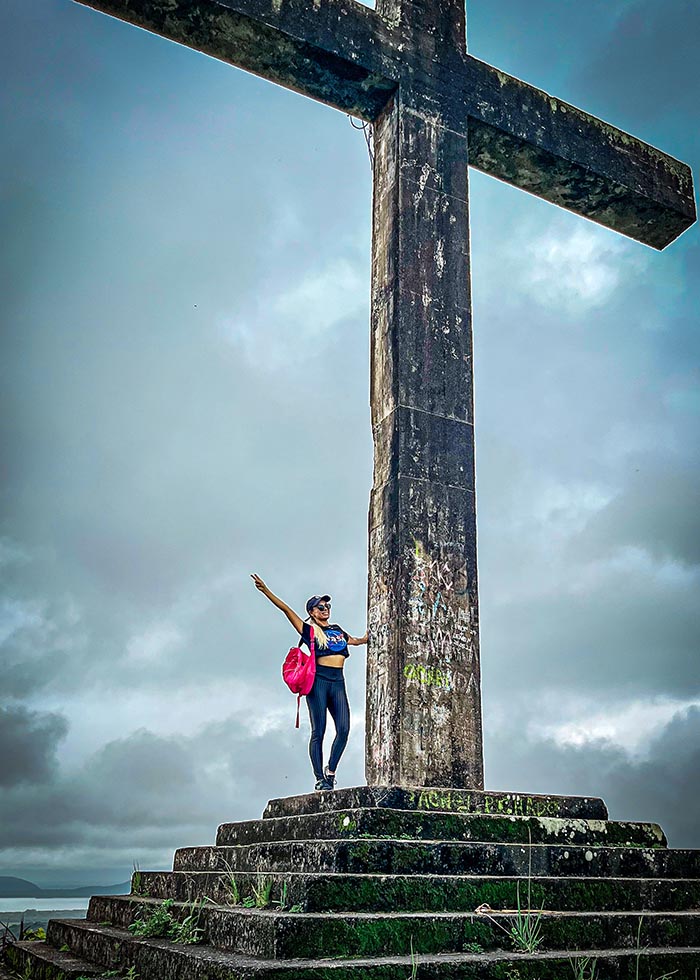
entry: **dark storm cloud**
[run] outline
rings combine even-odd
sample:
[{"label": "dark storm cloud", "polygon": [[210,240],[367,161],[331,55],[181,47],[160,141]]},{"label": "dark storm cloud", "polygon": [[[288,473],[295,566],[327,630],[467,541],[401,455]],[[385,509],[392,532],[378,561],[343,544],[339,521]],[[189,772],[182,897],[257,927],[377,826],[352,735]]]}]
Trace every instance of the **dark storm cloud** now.
[{"label": "dark storm cloud", "polygon": [[672,847],[700,847],[700,797],[698,793],[697,775],[700,770],[700,709],[692,708],[678,714],[652,743],[647,754],[641,758],[631,757],[618,748],[602,741],[577,748],[558,745],[553,740],[540,740],[526,737],[522,730],[502,730],[488,741],[489,785],[494,788],[513,788],[513,773],[518,772],[518,788],[527,791],[604,797],[612,819],[652,821],[661,823]]},{"label": "dark storm cloud", "polygon": [[26,784],[50,782],[55,771],[57,743],[65,736],[68,727],[66,719],[57,714],[41,713],[18,706],[0,706],[0,785],[6,788]]},{"label": "dark storm cloud", "polygon": [[589,556],[608,556],[625,546],[643,548],[658,562],[666,560],[677,561],[687,565],[700,565],[700,511],[698,501],[699,474],[690,461],[656,454],[629,458],[626,473],[620,473],[623,483],[621,489],[608,504],[591,517],[580,535],[571,540],[571,550]]},{"label": "dark storm cloud", "polygon": [[[662,3],[657,0],[643,0],[622,6],[617,20],[607,37],[601,43],[595,56],[578,74],[581,83],[591,95],[603,102],[609,111],[621,117],[620,125],[679,117],[689,112],[696,117],[700,82],[697,70],[697,44],[700,33],[700,7],[692,0],[672,0]],[[631,79],[638,79],[637,84],[631,84]]]},{"label": "dark storm cloud", "polygon": [[290,726],[283,731],[271,729],[256,737],[242,721],[233,717],[204,728],[192,737],[160,737],[144,728],[122,739],[114,740],[92,755],[76,773],[57,771],[53,785],[18,786],[1,795],[0,812],[3,834],[0,862],[6,866],[15,855],[50,846],[54,851],[51,864],[71,867],[78,853],[85,866],[120,866],[127,870],[135,859],[145,868],[146,862],[164,866],[172,849],[185,843],[212,843],[218,821],[259,817],[268,798],[306,790],[309,781],[304,740],[293,727],[293,713],[290,706]]}]

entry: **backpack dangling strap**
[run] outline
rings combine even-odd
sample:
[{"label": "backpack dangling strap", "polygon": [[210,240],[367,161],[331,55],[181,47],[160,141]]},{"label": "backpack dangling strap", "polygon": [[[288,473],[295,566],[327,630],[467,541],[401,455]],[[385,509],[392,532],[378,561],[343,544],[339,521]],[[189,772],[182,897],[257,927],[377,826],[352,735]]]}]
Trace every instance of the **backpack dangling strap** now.
[{"label": "backpack dangling strap", "polygon": [[297,730],[300,726],[300,704],[301,694],[298,694],[297,703],[297,708],[295,728],[296,726]]}]

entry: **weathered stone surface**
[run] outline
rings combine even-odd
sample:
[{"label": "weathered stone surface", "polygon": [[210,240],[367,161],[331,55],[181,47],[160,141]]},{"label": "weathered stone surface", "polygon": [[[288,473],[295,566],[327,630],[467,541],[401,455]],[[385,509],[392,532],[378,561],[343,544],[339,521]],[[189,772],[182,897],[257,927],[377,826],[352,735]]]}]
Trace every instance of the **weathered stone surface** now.
[{"label": "weathered stone surface", "polygon": [[[316,799],[338,798],[335,805],[364,798],[370,806],[333,809],[327,802],[304,814],[305,797],[270,803],[267,813],[285,809],[293,814],[220,826],[219,846],[178,849],[173,872],[135,872],[132,884],[139,894],[92,897],[87,920],[52,920],[47,931],[48,944],[12,944],[7,959],[28,980],[67,980],[81,976],[125,975],[132,968],[142,980],[292,980],[405,980],[418,966],[420,979],[512,980],[516,969],[520,980],[566,980],[572,955],[581,949],[598,961],[597,980],[631,980],[637,969],[677,971],[680,978],[696,979],[688,972],[700,947],[700,851],[667,850],[661,829],[652,824],[629,824],[592,818],[484,814],[485,803],[539,812],[551,808],[606,812],[602,801],[473,793],[362,787]],[[167,896],[171,915],[179,921],[196,914],[203,942],[197,946],[133,936],[126,928],[137,919],[147,920]],[[510,949],[509,932],[519,907],[539,917],[545,949],[530,957]]]},{"label": "weathered stone surface", "polygon": [[[503,930],[508,934],[514,919],[515,903],[510,911],[485,914],[444,912],[296,913],[285,911],[219,907],[207,903],[200,911],[199,920],[205,943],[219,949],[267,959],[324,958],[330,950],[342,950],[347,957],[400,955],[413,944],[414,951],[425,953],[460,952],[467,942],[477,942],[487,951],[504,949]],[[594,948],[622,948],[634,946],[640,923],[640,915],[618,912],[546,912],[541,915],[544,949],[581,949],[585,942]],[[675,944],[692,947],[700,945],[700,912],[646,912],[642,923],[644,944],[657,947]],[[93,915],[126,929],[142,913],[159,904],[153,900],[106,896],[93,901]],[[183,904],[172,908],[174,916],[180,920],[190,913],[190,908]],[[527,902],[526,895],[521,893],[521,903]]]},{"label": "weathered stone surface", "polygon": [[598,798],[517,793],[449,788],[409,788],[387,785],[342,788],[331,793],[312,793],[270,800],[263,813],[263,819],[321,812],[336,812],[349,809],[375,807],[414,811],[570,818],[608,820],[608,810],[603,800]]},{"label": "weathered stone surface", "polygon": [[[518,887],[526,887],[523,878],[514,876],[413,875],[311,874],[290,871],[270,873],[273,900],[281,902],[284,886],[287,906],[300,905],[304,912],[341,911],[472,911],[484,903],[495,909],[516,907]],[[700,879],[586,878],[539,876],[530,882],[532,905],[538,908],[577,911],[675,911],[700,910]],[[233,905],[230,876],[226,873],[189,871],[185,872],[140,872],[139,892],[146,897],[192,902],[206,898],[223,905]],[[252,898],[259,883],[257,872],[237,872],[235,879],[240,898]],[[91,908],[90,919],[99,918]]]},{"label": "weathered stone surface", "polygon": [[[532,954],[516,954],[501,952],[486,954],[469,953],[384,957],[379,960],[343,959],[268,961],[222,952],[209,947],[179,947],[161,940],[134,940],[125,930],[76,923],[70,934],[56,930],[56,936],[93,952],[105,970],[135,968],[137,975],[169,980],[271,980],[405,980],[417,965],[421,980],[512,980],[516,968],[518,980],[562,980],[571,975],[570,956],[557,951]],[[639,952],[630,948],[609,951],[602,966],[601,980],[631,980],[638,968],[640,977],[657,976],[675,971],[681,980],[693,980],[700,948],[683,950],[665,949],[643,949]],[[36,963],[42,944],[33,943],[13,950],[13,961],[19,971]],[[40,980],[61,980],[60,971],[47,969]],[[71,925],[68,921],[56,925]]]},{"label": "weathered stone surface", "polygon": [[296,870],[305,873],[436,874],[565,876],[664,877],[700,878],[700,851],[615,847],[544,845],[523,846],[514,844],[361,839],[346,841],[278,841],[231,847],[185,847],[175,851],[174,870],[183,871],[246,871],[268,873]]},{"label": "weathered stone surface", "polygon": [[584,844],[588,846],[621,846],[666,847],[667,841],[660,827],[654,824],[594,820],[432,813],[374,808],[370,809],[351,809],[330,814],[317,814],[224,824],[219,827],[216,840],[218,846],[242,845],[277,840],[303,840],[377,838],[472,841],[484,842],[491,841],[531,844],[549,843]]}]

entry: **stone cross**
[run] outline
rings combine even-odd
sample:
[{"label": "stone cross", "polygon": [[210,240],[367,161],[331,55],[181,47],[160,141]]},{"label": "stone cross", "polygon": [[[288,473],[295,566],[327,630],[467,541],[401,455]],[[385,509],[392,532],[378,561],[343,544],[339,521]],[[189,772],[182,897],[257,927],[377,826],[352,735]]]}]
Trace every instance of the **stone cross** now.
[{"label": "stone cross", "polygon": [[483,787],[483,766],[478,625],[468,194],[469,165],[655,248],[664,248],[696,220],[691,172],[687,166],[631,136],[466,54],[464,0],[376,0],[376,11],[353,0],[77,0],[315,99],[373,124],[374,160],[371,328],[371,406],[376,461],[369,516],[369,558],[366,777],[371,785]]}]

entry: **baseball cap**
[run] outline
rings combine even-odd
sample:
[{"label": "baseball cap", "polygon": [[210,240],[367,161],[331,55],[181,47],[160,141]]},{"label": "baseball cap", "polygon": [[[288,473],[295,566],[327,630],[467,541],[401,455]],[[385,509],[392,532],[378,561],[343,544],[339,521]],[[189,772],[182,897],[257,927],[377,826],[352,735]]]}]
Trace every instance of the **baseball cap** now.
[{"label": "baseball cap", "polygon": [[316,607],[319,603],[324,602],[331,602],[331,595],[324,595],[320,596],[314,595],[306,601],[306,609],[307,613],[310,613],[312,609]]}]

